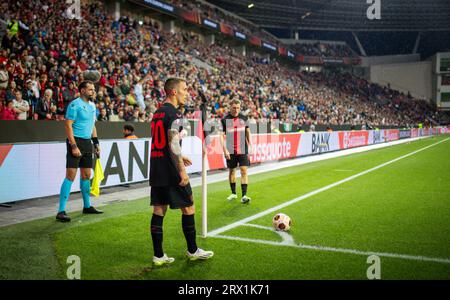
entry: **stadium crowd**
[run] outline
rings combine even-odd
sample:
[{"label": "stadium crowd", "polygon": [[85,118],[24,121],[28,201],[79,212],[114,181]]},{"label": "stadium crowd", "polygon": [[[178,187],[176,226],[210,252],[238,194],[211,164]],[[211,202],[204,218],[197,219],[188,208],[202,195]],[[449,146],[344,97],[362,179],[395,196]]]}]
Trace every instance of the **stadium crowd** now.
[{"label": "stadium crowd", "polygon": [[[227,24],[233,28],[233,30],[246,34],[248,36],[256,35],[273,44],[279,46],[283,46],[279,40],[272,35],[263,30],[258,26],[251,22],[242,19],[230,13],[226,14],[220,9],[213,5],[204,1],[194,0],[195,1],[172,0],[168,0],[168,2],[178,7],[191,11],[195,11],[199,12],[202,18],[206,18]],[[330,57],[356,57],[357,55],[346,45],[327,43],[320,43],[301,43],[288,47],[300,54],[307,56]]]},{"label": "stadium crowd", "polygon": [[226,24],[232,27],[234,31],[237,31],[243,33],[248,36],[255,35],[265,40],[274,44],[275,45],[280,46],[281,44],[277,38],[263,30],[255,24],[230,13],[225,13],[220,9],[213,5],[205,1],[193,0],[195,1],[172,0],[168,0],[167,2],[190,11],[198,11],[201,17],[205,18]]},{"label": "stadium crowd", "polygon": [[97,70],[102,74],[97,84],[96,106],[99,121],[149,122],[165,96],[162,83],[169,77],[183,77],[189,81],[191,99],[187,102],[185,116],[192,119],[205,98],[209,117],[223,117],[226,113],[230,99],[239,99],[243,102],[242,112],[252,120],[269,120],[276,119],[282,122],[300,125],[392,125],[403,126],[420,122],[426,118],[435,119],[438,115],[426,102],[414,99],[410,96],[360,79],[350,74],[297,72],[273,60],[263,60],[257,56],[242,57],[217,39],[213,45],[208,45],[197,35],[184,32],[172,33],[165,32],[149,19],[145,19],[142,25],[128,16],[123,16],[118,20],[107,14],[102,1],[82,5],[82,19],[70,19],[65,14],[65,2],[54,0],[23,1],[17,2],[9,0],[1,4],[0,18],[7,26],[7,32],[2,39],[0,53],[0,119],[20,119],[63,120],[66,107],[71,100],[78,96],[77,87],[89,70]]},{"label": "stadium crowd", "polygon": [[341,44],[323,43],[316,42],[314,43],[301,43],[293,45],[292,48],[296,52],[306,56],[327,57],[357,57],[357,54],[352,51],[352,49],[345,44]]}]

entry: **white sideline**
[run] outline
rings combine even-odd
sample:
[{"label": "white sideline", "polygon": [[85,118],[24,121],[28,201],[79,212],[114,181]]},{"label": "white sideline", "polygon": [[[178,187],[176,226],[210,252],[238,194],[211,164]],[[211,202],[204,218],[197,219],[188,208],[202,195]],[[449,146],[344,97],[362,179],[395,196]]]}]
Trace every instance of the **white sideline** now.
[{"label": "white sideline", "polygon": [[450,139],[449,137],[445,139],[440,141],[419,149],[407,154],[379,165],[372,168],[346,178],[321,188],[310,192],[301,196],[266,210],[254,215],[228,225],[219,228],[211,231],[206,235],[213,237],[243,224],[247,223],[271,213],[275,212],[283,208],[296,203],[303,200],[327,190],[364,175],[384,167],[405,158],[420,152],[444,142]]},{"label": "white sideline", "polygon": [[[394,141],[358,147],[319,154],[305,156],[273,162],[267,162],[260,165],[251,166],[249,170],[249,175],[258,174],[300,165],[349,155],[388,147],[416,141],[429,138],[433,136],[425,136],[413,138],[403,139]],[[228,180],[228,176],[224,177],[216,178],[216,174],[212,175],[208,175],[208,184]],[[193,187],[201,185],[199,180],[196,181],[195,177],[191,182],[191,186]],[[240,173],[236,172],[236,177],[240,178]],[[228,171],[223,172],[228,174]]]},{"label": "white sideline", "polygon": [[[305,156],[273,162],[267,162],[257,165],[250,166],[249,171],[250,176],[282,169],[325,160],[349,155],[388,147],[417,141],[419,140],[431,138],[433,136],[424,136],[422,137],[410,138],[388,142],[365,146],[348,149],[313,155]],[[228,180],[228,170],[224,171],[220,171],[217,173],[208,175],[208,184],[216,183]],[[194,187],[201,186],[201,177],[195,177],[190,179],[191,186]],[[236,178],[240,178],[240,172],[236,172]],[[141,196],[144,197],[149,195],[149,187],[145,195]]]}]

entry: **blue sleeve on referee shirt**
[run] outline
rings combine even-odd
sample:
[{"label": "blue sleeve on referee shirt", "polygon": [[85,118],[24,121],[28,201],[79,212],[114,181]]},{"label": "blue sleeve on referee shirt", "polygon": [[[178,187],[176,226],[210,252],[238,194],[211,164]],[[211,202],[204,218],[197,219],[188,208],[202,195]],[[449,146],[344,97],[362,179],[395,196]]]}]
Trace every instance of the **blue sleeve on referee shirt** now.
[{"label": "blue sleeve on referee shirt", "polygon": [[67,109],[66,116],[65,118],[71,120],[75,121],[77,116],[77,107],[75,102],[73,100],[69,105]]}]

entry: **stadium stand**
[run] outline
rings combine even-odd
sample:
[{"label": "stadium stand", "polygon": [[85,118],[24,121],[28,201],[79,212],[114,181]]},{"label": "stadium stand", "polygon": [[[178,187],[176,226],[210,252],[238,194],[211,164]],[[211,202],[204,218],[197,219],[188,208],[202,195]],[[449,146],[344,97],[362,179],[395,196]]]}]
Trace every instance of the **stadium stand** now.
[{"label": "stadium stand", "polygon": [[[168,33],[153,22],[145,22],[141,25],[129,16],[123,16],[118,20],[107,13],[103,3],[95,1],[82,7],[82,20],[61,18],[65,2],[53,0],[9,2],[1,3],[0,18],[4,24],[17,24],[17,32],[9,28],[2,38],[0,57],[0,78],[7,77],[6,87],[2,88],[0,94],[1,120],[7,100],[14,100],[14,91],[19,88],[30,105],[28,119],[37,119],[37,105],[47,89],[53,91],[49,120],[63,120],[66,105],[77,95],[76,87],[83,79],[83,72],[94,69],[101,71],[96,100],[98,116],[104,108],[107,114],[102,120],[119,121],[148,122],[165,97],[162,84],[166,78],[175,76],[187,78],[190,86],[191,99],[187,104],[186,117],[193,118],[201,103],[198,91],[202,89],[208,100],[208,112],[210,117],[222,117],[227,111],[227,104],[231,99],[238,98],[243,102],[243,113],[255,120],[268,120],[275,119],[296,125],[362,125],[373,127],[386,125],[397,126],[412,126],[420,122],[438,123],[440,115],[428,103],[388,88],[371,83],[348,73],[334,72],[313,73],[309,72],[299,72],[275,60],[262,59],[256,56],[245,57],[235,54],[231,46],[219,40],[210,46],[194,34],[186,32]],[[348,47],[319,44],[313,44],[298,51],[325,56],[355,56]],[[236,20],[200,3],[194,2],[188,6],[237,24],[240,29],[248,24]],[[185,5],[178,1],[171,1],[178,5]]]}]

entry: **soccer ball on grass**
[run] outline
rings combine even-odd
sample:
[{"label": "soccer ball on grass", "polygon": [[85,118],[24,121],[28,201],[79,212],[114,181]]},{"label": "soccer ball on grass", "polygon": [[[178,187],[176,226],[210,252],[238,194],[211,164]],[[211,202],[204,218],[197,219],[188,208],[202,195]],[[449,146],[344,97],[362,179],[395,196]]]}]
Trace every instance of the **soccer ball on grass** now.
[{"label": "soccer ball on grass", "polygon": [[285,214],[281,213],[277,213],[273,218],[273,227],[278,231],[287,231],[291,228],[292,222],[290,218],[290,217]]}]

